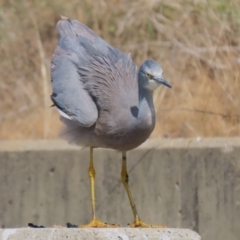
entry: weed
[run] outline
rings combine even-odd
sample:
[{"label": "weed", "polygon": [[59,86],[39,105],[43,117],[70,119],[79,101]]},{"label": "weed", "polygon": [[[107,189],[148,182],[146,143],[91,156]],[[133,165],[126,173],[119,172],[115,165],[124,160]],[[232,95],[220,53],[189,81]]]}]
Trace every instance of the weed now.
[{"label": "weed", "polygon": [[172,137],[238,136],[240,132],[240,100],[239,96],[240,88],[240,48],[239,44],[240,36],[240,6],[237,0],[190,1],[186,0],[169,1],[123,0],[85,0],[81,1],[73,0],[68,1],[58,0],[28,0],[24,1],[3,1],[0,5],[0,53],[1,57],[0,66],[0,139],[21,139],[56,138],[61,124],[54,108],[48,108],[51,104],[49,97],[51,93],[49,68],[52,54],[57,43],[56,23],[61,15],[80,20],[94,30],[109,43],[125,52],[131,52],[135,61],[139,65],[147,58],[155,59],[163,66],[165,78],[174,86],[172,90],[161,88],[155,93],[154,98],[158,120],[153,136]]}]

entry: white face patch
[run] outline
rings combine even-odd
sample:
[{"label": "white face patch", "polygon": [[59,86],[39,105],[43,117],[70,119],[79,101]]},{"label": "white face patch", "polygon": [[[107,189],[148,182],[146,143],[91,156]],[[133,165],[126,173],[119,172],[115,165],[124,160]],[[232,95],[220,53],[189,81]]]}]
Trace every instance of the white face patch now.
[{"label": "white face patch", "polygon": [[146,87],[148,89],[153,91],[160,86],[160,83],[156,82],[155,80],[149,79],[148,83]]}]

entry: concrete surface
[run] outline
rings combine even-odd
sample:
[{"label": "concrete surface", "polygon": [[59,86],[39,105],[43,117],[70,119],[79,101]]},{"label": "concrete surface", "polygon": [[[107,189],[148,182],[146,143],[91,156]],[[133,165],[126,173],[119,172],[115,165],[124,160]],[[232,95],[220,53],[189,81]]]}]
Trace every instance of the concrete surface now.
[{"label": "concrete surface", "polygon": [[132,229],[128,228],[108,229],[71,229],[61,228],[55,229],[51,228],[41,229],[21,228],[23,229],[10,229],[0,230],[0,240],[33,240],[37,239],[52,240],[72,239],[77,240],[79,239],[92,240],[145,240],[149,239],[154,240],[200,240],[201,238],[198,234],[190,230],[186,229]]},{"label": "concrete surface", "polygon": [[[167,225],[171,227],[192,229],[199,233],[204,240],[223,239],[240,240],[240,138],[206,139],[197,139],[163,139],[151,140],[137,149],[128,153],[129,179],[135,201],[141,218],[151,224]],[[65,225],[67,221],[74,224],[83,224],[88,222],[91,217],[88,174],[88,164],[89,152],[87,148],[81,150],[62,141],[28,141],[24,142],[0,142],[0,228],[25,227],[29,222],[50,227],[55,224]],[[97,212],[99,219],[106,222],[121,224],[125,226],[132,221],[132,214],[126,193],[120,179],[121,165],[121,154],[111,150],[98,149],[94,151],[96,172]]]}]

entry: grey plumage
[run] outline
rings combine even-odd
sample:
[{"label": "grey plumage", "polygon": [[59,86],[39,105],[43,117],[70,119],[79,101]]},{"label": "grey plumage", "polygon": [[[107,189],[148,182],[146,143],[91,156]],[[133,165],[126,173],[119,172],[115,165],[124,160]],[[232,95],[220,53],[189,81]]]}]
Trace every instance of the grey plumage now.
[{"label": "grey plumage", "polygon": [[66,127],[62,135],[71,142],[81,146],[110,148],[122,151],[126,151],[137,147],[147,139],[153,130],[155,125],[155,112],[152,97],[153,90],[161,84],[171,87],[169,83],[162,78],[162,69],[155,61],[151,60],[145,61],[139,70],[131,58],[130,54],[125,54],[108,44],[87,27],[78,21],[64,18],[57,23],[57,29],[59,36],[59,42],[52,59],[52,63],[51,72],[53,93],[51,97],[52,101],[61,113],[61,119]]}]

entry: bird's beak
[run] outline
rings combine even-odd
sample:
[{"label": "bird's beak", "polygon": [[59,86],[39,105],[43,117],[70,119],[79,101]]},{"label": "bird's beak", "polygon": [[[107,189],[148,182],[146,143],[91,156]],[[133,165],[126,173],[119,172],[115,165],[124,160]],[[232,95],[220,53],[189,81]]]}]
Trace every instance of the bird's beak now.
[{"label": "bird's beak", "polygon": [[158,76],[157,76],[153,78],[157,83],[162,84],[168,87],[168,88],[172,88],[169,82],[163,78]]}]

